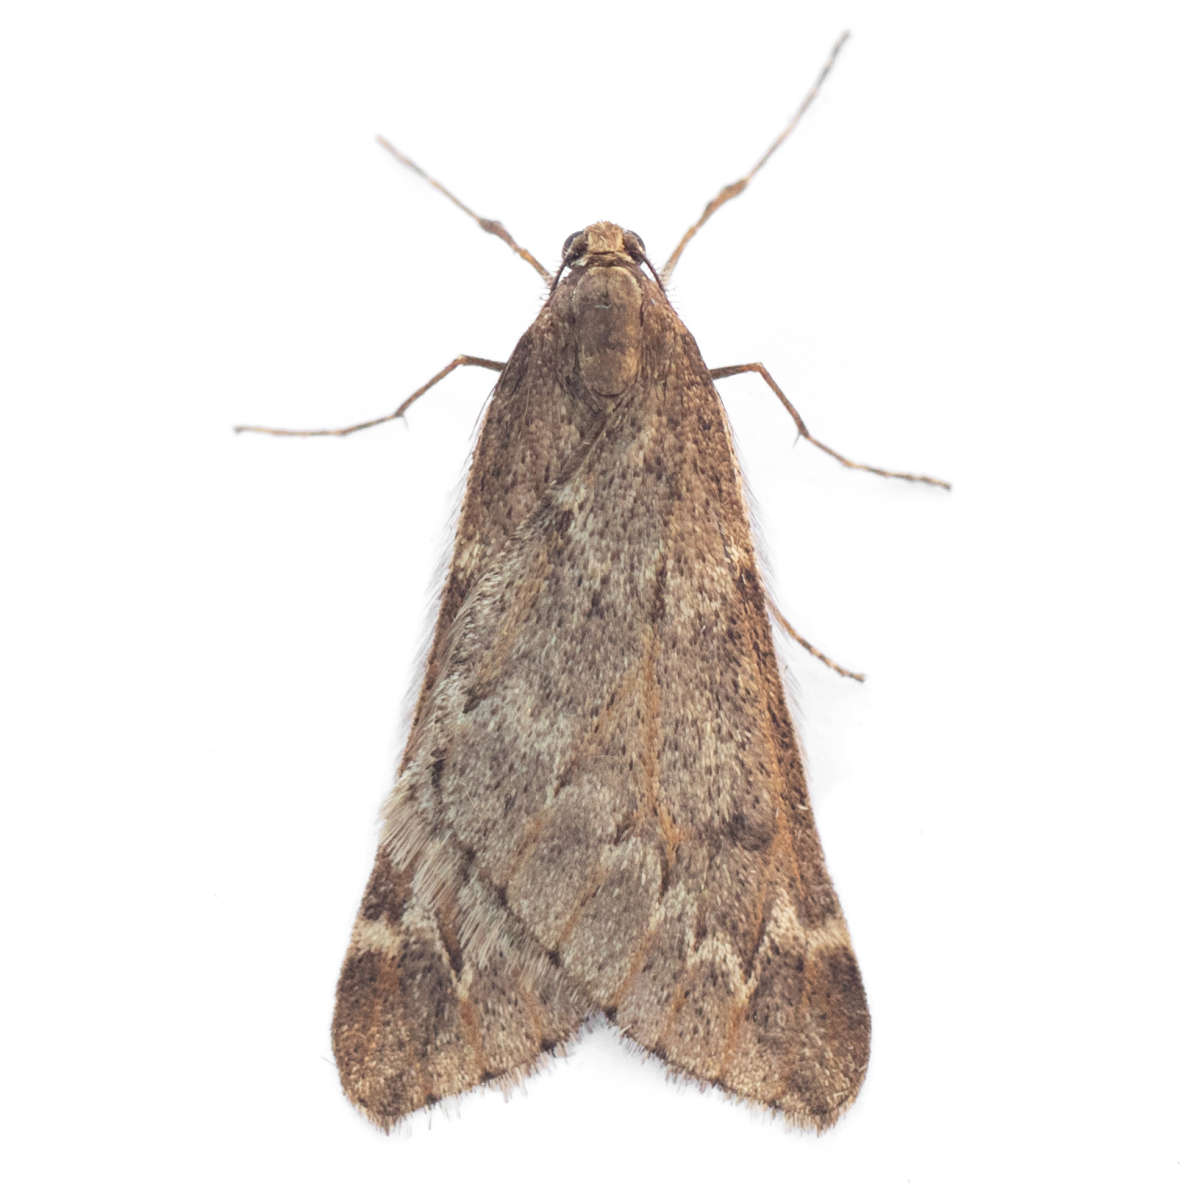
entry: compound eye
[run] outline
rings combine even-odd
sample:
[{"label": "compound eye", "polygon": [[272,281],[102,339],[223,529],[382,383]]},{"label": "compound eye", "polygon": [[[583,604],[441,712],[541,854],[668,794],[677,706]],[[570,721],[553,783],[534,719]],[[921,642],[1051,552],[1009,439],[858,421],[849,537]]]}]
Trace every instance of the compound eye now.
[{"label": "compound eye", "polygon": [[633,231],[627,230],[624,233],[624,243],[626,251],[635,259],[644,260],[646,257],[646,253],[644,243],[641,237]]},{"label": "compound eye", "polygon": [[575,241],[583,235],[584,231],[580,230],[573,233],[565,239],[562,250],[562,256],[565,262],[570,255],[570,252]]}]

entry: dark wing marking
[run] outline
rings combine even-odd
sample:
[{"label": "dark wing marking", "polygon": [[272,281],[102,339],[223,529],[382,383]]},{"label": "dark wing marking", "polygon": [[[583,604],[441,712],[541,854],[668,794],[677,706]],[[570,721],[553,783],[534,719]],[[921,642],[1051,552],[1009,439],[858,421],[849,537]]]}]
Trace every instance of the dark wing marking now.
[{"label": "dark wing marking", "polygon": [[379,855],[354,931],[338,986],[333,1031],[335,1054],[346,1095],[375,1123],[386,1129],[414,1110],[488,1081],[507,1082],[521,1077],[576,1031],[591,1005],[556,972],[549,972],[536,984],[519,967],[517,953],[501,942],[483,957],[458,941],[460,916],[455,896],[447,895],[435,909],[423,904],[411,894],[411,879]]}]

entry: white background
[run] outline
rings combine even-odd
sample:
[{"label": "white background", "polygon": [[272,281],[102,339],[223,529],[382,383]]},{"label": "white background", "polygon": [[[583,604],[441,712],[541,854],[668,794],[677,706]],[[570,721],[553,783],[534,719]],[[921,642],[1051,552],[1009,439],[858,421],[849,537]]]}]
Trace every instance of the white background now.
[{"label": "white background", "polygon": [[[821,1196],[1196,1195],[1197,1155],[1196,466],[1198,452],[1197,15],[1188,3],[628,5],[6,3],[0,24],[3,634],[4,1179],[9,1196]],[[600,217],[637,229],[659,263],[711,194],[749,167],[792,112],[842,27],[855,34],[816,108],[747,193],[713,220],[681,260],[672,296],[711,365],[763,359],[820,436],[854,458],[951,477],[951,496],[848,472],[793,438],[786,414],[753,376],[723,384],[783,610],[821,648],[870,676],[860,687],[789,651],[820,829],[864,971],[876,1026],[870,1075],[854,1110],[819,1139],[676,1083],[599,1031],[513,1096],[482,1092],[383,1138],[343,1101],[327,1044],[333,986],[371,856],[455,491],[492,375],[460,370],[396,424],[343,441],[234,438],[234,422],[329,425],[381,415],[460,351],[504,359],[543,297],[535,273],[372,145],[380,131],[552,264],[564,235]]]}]

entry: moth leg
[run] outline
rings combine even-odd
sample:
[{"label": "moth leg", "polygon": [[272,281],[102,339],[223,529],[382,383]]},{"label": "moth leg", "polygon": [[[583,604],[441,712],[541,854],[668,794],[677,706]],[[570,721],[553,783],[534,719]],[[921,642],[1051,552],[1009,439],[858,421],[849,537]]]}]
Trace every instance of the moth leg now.
[{"label": "moth leg", "polygon": [[799,634],[787,619],[774,601],[768,595],[767,603],[771,612],[783,630],[795,641],[820,662],[842,676],[860,682],[865,682],[866,676],[843,667],[819,650],[810,642]]},{"label": "moth leg", "polygon": [[820,72],[794,115],[747,175],[733,183],[725,186],[705,207],[700,217],[685,233],[667,261],[661,273],[662,283],[668,281],[684,249],[699,230],[720,207],[743,192],[753,178],[791,133],[813,102],[830,72],[839,53],[849,37],[849,32],[844,32],[837,40]]},{"label": "moth leg", "polygon": [[808,430],[800,415],[762,363],[752,363],[725,367],[710,371],[711,378],[715,380],[749,372],[758,373],[773,391],[791,416],[798,430],[799,435],[846,467],[865,471],[885,477],[927,484],[949,490],[952,486],[946,481],[930,476],[892,471],[852,461],[814,437]]},{"label": "moth leg", "polygon": [[282,436],[310,437],[315,436],[342,436],[379,425],[401,417],[414,402],[459,366],[477,366],[501,372],[506,363],[467,355],[461,355],[456,358],[413,393],[391,414],[346,427],[314,430],[298,430],[249,425],[234,426],[234,433],[250,432]]},{"label": "moth leg", "polygon": [[420,167],[381,136],[376,136],[378,144],[400,162],[416,173],[477,223],[483,231],[498,237],[523,259],[535,269],[546,283],[551,283],[551,275],[528,250],[516,243],[503,224],[499,221],[482,218],[461,201],[442,184],[430,176]]}]

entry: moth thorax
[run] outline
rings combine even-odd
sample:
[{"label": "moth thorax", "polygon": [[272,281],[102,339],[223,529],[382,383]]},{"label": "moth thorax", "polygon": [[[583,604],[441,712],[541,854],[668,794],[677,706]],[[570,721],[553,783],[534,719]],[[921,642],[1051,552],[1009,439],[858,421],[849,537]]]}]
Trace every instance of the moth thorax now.
[{"label": "moth thorax", "polygon": [[642,295],[640,278],[628,268],[620,265],[588,267],[573,288],[570,304],[577,347],[577,362],[581,379],[587,388],[598,395],[613,396],[624,392],[637,377],[640,359],[642,331],[641,320]]}]

